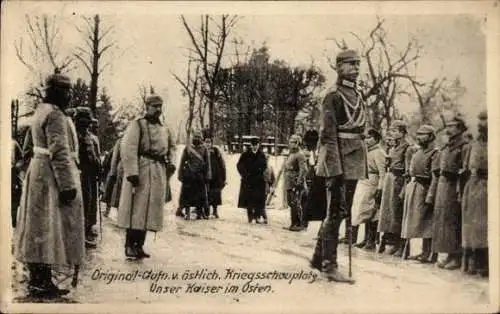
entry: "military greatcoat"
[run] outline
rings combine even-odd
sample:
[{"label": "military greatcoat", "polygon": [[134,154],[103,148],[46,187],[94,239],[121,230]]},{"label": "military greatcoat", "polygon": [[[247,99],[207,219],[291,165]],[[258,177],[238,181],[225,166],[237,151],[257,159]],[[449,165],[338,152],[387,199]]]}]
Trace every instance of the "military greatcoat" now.
[{"label": "military greatcoat", "polygon": [[[119,227],[126,228],[153,231],[160,231],[163,226],[165,195],[167,190],[166,159],[171,160],[175,149],[170,132],[166,126],[161,123],[151,123],[145,119],[140,119],[131,123],[128,127],[121,142],[120,151],[124,174],[120,197],[117,222]],[[135,189],[126,178],[137,174],[139,178],[139,184]]]},{"label": "military greatcoat", "polygon": [[405,184],[405,178],[406,166],[411,150],[409,143],[405,140],[398,145],[390,149],[389,153],[390,163],[389,169],[386,175],[387,179],[384,183],[384,187],[382,195],[380,210],[380,214],[378,226],[378,232],[392,233],[400,235],[402,226],[403,212],[403,200],[401,197]]},{"label": "military greatcoat", "polygon": [[411,180],[406,187],[404,202],[404,209],[402,235],[403,238],[432,238],[432,229],[433,213],[427,211],[433,207],[428,208],[426,203],[433,205],[436,186],[436,184],[432,184],[432,164],[438,155],[437,150],[434,145],[430,145],[427,149],[419,149],[413,156],[409,168],[409,173]]},{"label": "military greatcoat", "polygon": [[432,239],[433,251],[440,253],[456,253],[461,247],[461,208],[459,199],[461,192],[461,179],[464,169],[469,147],[462,135],[460,135],[450,140],[448,144],[444,146],[440,152],[439,167],[439,176],[437,184],[434,213]]},{"label": "military greatcoat", "polygon": [[[84,227],[83,210],[80,178],[77,166],[75,134],[71,132],[74,128],[71,122],[57,106],[46,103],[42,103],[37,106],[31,127],[31,133],[33,145],[33,156],[25,177],[18,216],[15,238],[15,255],[18,260],[25,263],[38,263],[64,265],[70,265],[81,264],[85,255],[84,242]],[[59,203],[59,192],[76,188],[77,192],[75,199],[68,205]]]},{"label": "military greatcoat", "polygon": [[487,189],[488,173],[488,157],[487,140],[479,139],[472,144],[469,160],[468,159],[467,168],[470,171],[471,175],[465,187],[462,199],[462,246],[466,248],[488,248],[488,223],[488,205]]}]

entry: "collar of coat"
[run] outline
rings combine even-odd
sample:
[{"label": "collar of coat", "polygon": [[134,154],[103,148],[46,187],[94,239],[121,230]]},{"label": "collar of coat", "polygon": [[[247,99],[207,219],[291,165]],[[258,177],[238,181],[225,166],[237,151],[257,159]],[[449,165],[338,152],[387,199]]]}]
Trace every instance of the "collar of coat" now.
[{"label": "collar of coat", "polygon": [[466,144],[466,142],[463,136],[463,133],[458,135],[457,136],[450,139],[449,142],[444,146],[449,148],[449,150],[453,150]]},{"label": "collar of coat", "polygon": [[354,82],[344,79],[342,79],[338,81],[337,84],[341,86],[347,87],[352,89],[356,89],[357,85],[356,82]]},{"label": "collar of coat", "polygon": [[374,150],[378,148],[381,148],[380,143],[375,143],[377,144],[374,144],[368,147],[367,150],[369,152]]}]

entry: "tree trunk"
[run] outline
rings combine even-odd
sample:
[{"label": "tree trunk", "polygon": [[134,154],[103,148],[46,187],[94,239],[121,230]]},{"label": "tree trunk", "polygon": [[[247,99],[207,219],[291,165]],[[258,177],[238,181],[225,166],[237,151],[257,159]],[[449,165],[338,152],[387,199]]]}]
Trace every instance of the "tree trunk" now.
[{"label": "tree trunk", "polygon": [[99,15],[95,15],[94,20],[94,30],[92,44],[93,42],[93,52],[92,69],[90,86],[89,105],[94,115],[96,114],[97,95],[98,89],[99,67],[99,26],[100,20]]}]

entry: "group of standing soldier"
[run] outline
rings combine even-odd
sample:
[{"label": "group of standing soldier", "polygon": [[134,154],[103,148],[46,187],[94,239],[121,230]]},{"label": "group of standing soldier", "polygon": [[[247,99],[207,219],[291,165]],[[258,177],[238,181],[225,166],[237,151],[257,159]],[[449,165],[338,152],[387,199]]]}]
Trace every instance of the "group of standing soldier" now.
[{"label": "group of standing soldier", "polygon": [[[346,219],[348,242],[356,241],[359,225],[365,224],[365,240],[356,246],[368,249],[384,253],[386,245],[392,245],[391,255],[408,257],[410,239],[423,238],[423,251],[413,258],[423,262],[435,262],[439,253],[447,253],[447,258],[438,264],[441,268],[454,269],[461,267],[469,273],[488,274],[487,216],[487,120],[485,112],[479,116],[479,137],[471,144],[464,139],[465,123],[458,115],[445,124],[449,141],[439,149],[435,146],[436,132],[431,125],[421,125],[416,134],[418,147],[410,145],[407,139],[407,126],[401,121],[394,121],[386,134],[387,152],[381,144],[383,136],[375,129],[366,129],[367,114],[363,97],[356,84],[361,60],[354,50],[345,50],[336,57],[337,85],[326,96],[322,105],[319,134],[310,129],[304,136],[305,150],[301,149],[301,137],[293,134],[289,139],[289,153],[283,165],[284,187],[290,209],[290,231],[306,230],[309,220],[322,220],[310,265],[334,281],[354,283],[353,279],[338,271],[337,250],[340,225]],[[123,135],[101,164],[99,143],[90,130],[93,120],[90,110],[68,111],[71,83],[68,77],[57,73],[47,79],[45,101],[37,106],[23,152],[29,159],[22,189],[18,213],[13,215],[15,230],[15,254],[18,260],[27,264],[30,272],[29,291],[35,295],[51,297],[67,294],[70,290],[58,288],[51,279],[51,265],[81,265],[86,248],[95,247],[99,183],[104,182],[102,199],[106,204],[105,217],[112,206],[118,208],[117,225],[126,230],[124,249],[126,257],[136,259],[151,257],[143,250],[147,231],[162,231],[164,216],[164,204],[172,199],[169,181],[174,172],[175,148],[170,131],[161,120],[163,99],[155,94],[147,96],[145,116],[129,124]],[[192,207],[196,208],[197,219],[209,219],[211,206],[213,215],[218,218],[222,190],[226,184],[226,167],[220,151],[214,146],[210,134],[195,133],[182,153],[177,176],[182,184],[177,215],[190,219]],[[276,181],[266,155],[260,148],[259,138],[253,137],[247,150],[241,154],[236,166],[241,179],[238,207],[246,209],[248,221],[267,224],[266,201]],[[20,182],[15,181],[15,188],[19,190]]]}]

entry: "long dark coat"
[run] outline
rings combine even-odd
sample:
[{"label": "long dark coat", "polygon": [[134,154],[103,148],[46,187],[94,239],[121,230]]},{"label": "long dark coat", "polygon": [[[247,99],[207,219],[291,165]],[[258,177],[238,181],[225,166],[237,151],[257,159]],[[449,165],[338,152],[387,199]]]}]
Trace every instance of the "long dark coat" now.
[{"label": "long dark coat", "polygon": [[404,175],[406,171],[407,160],[411,157],[407,156],[412,152],[408,142],[404,141],[396,147],[391,148],[389,152],[390,164],[389,170],[386,175],[387,180],[384,183],[384,187],[382,195],[380,210],[380,214],[378,226],[378,232],[392,233],[400,235],[402,227],[403,211],[403,200],[400,196],[403,191],[405,183]]},{"label": "long dark coat", "polygon": [[488,155],[487,142],[483,140],[479,139],[472,146],[468,164],[468,169],[472,173],[465,187],[462,199],[462,246],[468,248],[484,248],[488,247],[488,223],[487,225],[488,217],[487,179],[488,163]]},{"label": "long dark coat", "polygon": [[85,134],[79,134],[78,138],[79,140],[79,149],[80,171],[82,186],[82,194],[84,207],[86,228],[89,228],[97,223],[98,181],[98,177],[100,165],[100,162],[94,141],[90,133],[86,132]]},{"label": "long dark coat", "polygon": [[222,203],[221,192],[226,182],[226,168],[225,163],[220,151],[217,147],[212,147],[209,151],[210,160],[211,178],[208,185],[209,187],[209,204],[213,206],[221,205]]},{"label": "long dark coat", "polygon": [[[80,179],[76,162],[76,145],[72,131],[74,127],[69,118],[56,106],[46,103],[42,103],[37,106],[31,127],[34,154],[24,179],[23,188],[15,236],[15,255],[19,261],[27,263],[39,263],[65,265],[82,264],[85,255],[83,210]],[[76,198],[68,205],[59,203],[59,191],[77,189]],[[36,152],[40,147],[42,151]]]},{"label": "long dark coat", "polygon": [[409,174],[412,178],[410,183],[406,186],[406,190],[404,202],[404,209],[402,233],[402,238],[432,238],[432,225],[433,217],[432,212],[427,212],[427,207],[425,203],[434,204],[434,200],[436,184],[432,184],[432,164],[438,155],[436,150],[433,145],[424,150],[420,149],[413,155],[409,169]]},{"label": "long dark coat", "polygon": [[207,184],[211,178],[211,172],[208,151],[204,145],[201,144],[196,146],[187,146],[184,150],[182,154],[179,167],[178,178],[182,183],[179,204],[181,208],[196,207],[203,207],[208,206],[208,195]]},{"label": "long dark coat", "polygon": [[434,213],[432,240],[433,251],[440,253],[457,253],[461,247],[461,208],[459,196],[462,191],[460,177],[464,170],[466,158],[469,149],[469,145],[464,140],[462,136],[457,136],[441,149],[440,155],[439,168],[440,174],[437,185]]},{"label": "long dark coat", "polygon": [[267,166],[267,160],[265,155],[260,149],[254,154],[250,149],[241,154],[237,164],[237,169],[241,177],[241,182],[238,203],[238,208],[248,208],[261,209],[265,207],[266,195],[266,188],[265,173]]}]

